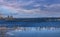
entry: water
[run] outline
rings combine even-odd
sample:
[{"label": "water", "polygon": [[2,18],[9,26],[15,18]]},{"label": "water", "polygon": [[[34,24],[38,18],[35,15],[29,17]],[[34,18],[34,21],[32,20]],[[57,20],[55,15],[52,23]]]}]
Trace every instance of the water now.
[{"label": "water", "polygon": [[0,20],[0,26],[4,26],[11,27],[15,26],[26,27],[60,27],[60,21],[56,22],[9,22],[3,21],[1,22]]},{"label": "water", "polygon": [[[9,30],[5,34],[7,35],[7,37],[60,37],[60,22],[59,21],[58,22],[6,22],[6,21],[0,21],[0,26],[5,26],[10,28],[16,26],[17,27],[18,26],[18,27],[31,27],[32,28],[32,27],[35,27],[36,28],[36,27],[42,27],[43,28],[42,30],[41,29],[40,30],[35,30],[34,28],[32,30],[27,30],[27,31],[25,31],[23,30],[22,32],[21,30],[17,30],[17,31],[16,30]],[[49,29],[48,27],[53,27],[54,29]],[[47,29],[44,28],[43,27],[47,27]],[[55,28],[57,28],[55,29]]]},{"label": "water", "polygon": [[[8,37],[60,37],[60,28],[56,28],[56,29],[41,29],[41,30],[35,30],[33,29],[33,30],[21,31],[21,30],[13,30],[13,31],[10,31],[6,33],[8,35]],[[32,28],[31,28],[32,29]]]}]

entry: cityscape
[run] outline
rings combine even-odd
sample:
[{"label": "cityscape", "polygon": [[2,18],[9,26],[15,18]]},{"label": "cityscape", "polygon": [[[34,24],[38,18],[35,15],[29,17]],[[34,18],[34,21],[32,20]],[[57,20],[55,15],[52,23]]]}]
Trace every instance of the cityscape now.
[{"label": "cityscape", "polygon": [[[7,16],[7,17],[4,17],[4,16],[0,15],[0,37],[16,37],[19,36],[20,37],[19,35],[15,36],[15,34],[14,33],[16,33],[17,34],[19,32],[20,35],[21,35],[21,37],[27,37],[27,35],[24,34],[28,34],[29,36],[28,37],[30,37],[31,36],[32,37],[32,35],[31,34],[34,34],[35,35],[36,32],[39,33],[38,36],[39,37],[39,34],[41,34],[42,33],[43,34],[45,33],[45,31],[47,31],[46,33],[48,32],[48,34],[50,34],[49,36],[51,35],[52,36],[49,32],[50,31],[53,34],[56,31],[58,32],[60,31],[60,18],[59,17],[44,17],[44,18],[14,18],[13,16]],[[43,36],[47,36],[47,35],[44,35],[42,36],[43,37]],[[57,37],[59,34],[58,35],[55,34]],[[22,36],[22,33],[24,36]],[[37,37],[37,34],[36,34],[36,37]],[[35,37],[34,35],[33,37]],[[23,32],[25,32],[23,33]],[[30,32],[32,32],[30,33]],[[13,32],[14,32],[14,33]],[[34,32],[34,33],[33,33]],[[41,32],[41,33],[40,32]],[[43,33],[44,32],[44,33]],[[9,35],[9,36],[8,35]]]},{"label": "cityscape", "polygon": [[60,37],[60,0],[0,0],[0,37]]}]

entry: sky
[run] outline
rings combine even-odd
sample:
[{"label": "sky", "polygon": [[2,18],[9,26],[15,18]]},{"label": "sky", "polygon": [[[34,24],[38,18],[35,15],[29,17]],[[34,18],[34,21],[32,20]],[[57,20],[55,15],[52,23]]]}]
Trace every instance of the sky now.
[{"label": "sky", "polygon": [[18,18],[36,18],[40,17],[38,18],[43,17],[60,17],[60,0],[0,0],[0,15],[7,16],[9,15],[10,17],[11,15]]}]

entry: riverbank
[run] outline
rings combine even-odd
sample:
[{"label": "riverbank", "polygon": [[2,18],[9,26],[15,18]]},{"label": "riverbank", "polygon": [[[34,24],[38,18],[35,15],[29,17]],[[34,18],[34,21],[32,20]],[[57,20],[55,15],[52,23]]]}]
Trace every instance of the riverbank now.
[{"label": "riverbank", "polygon": [[0,20],[10,22],[53,22],[60,21],[60,18],[58,16],[57,18],[51,17],[47,17],[45,18],[4,18],[0,19]]}]

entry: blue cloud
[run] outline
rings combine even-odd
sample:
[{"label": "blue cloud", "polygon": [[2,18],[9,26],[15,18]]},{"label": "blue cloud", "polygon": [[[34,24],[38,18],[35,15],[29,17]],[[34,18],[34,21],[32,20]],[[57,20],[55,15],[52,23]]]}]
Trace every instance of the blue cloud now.
[{"label": "blue cloud", "polygon": [[[16,17],[18,16],[18,17],[49,17],[49,16],[52,16],[55,17],[55,16],[57,17],[57,16],[60,16],[60,0],[5,0],[2,2],[2,4],[0,4],[1,6],[8,6],[8,8],[10,7],[15,9],[12,10],[11,9],[7,9],[3,7],[3,8],[0,7],[0,12],[3,12],[4,14],[11,15],[11,12],[14,15],[15,13],[17,13]],[[15,12],[15,10],[19,12]],[[0,2],[1,3],[1,1]],[[56,16],[56,15],[58,15]]]}]

